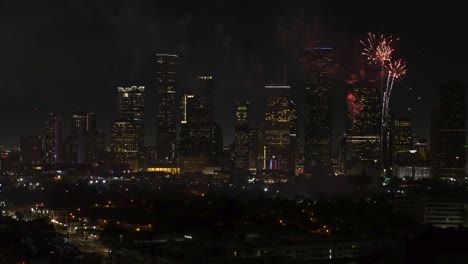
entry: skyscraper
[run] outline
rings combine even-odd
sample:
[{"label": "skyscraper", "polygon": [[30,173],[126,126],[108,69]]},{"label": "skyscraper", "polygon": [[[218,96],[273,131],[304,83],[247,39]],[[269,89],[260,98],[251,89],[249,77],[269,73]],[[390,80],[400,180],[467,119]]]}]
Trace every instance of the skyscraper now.
[{"label": "skyscraper", "polygon": [[458,81],[451,80],[442,84],[440,88],[440,102],[438,115],[434,115],[432,121],[436,123],[435,132],[438,136],[433,138],[437,141],[431,143],[437,153],[434,159],[438,159],[433,163],[436,165],[435,172],[439,177],[447,179],[452,178],[459,179],[465,175],[465,123],[465,112],[466,108],[465,95],[465,85]]},{"label": "skyscraper", "polygon": [[393,124],[391,146],[392,144],[391,158],[393,164],[398,164],[399,160],[405,156],[409,151],[413,149],[414,141],[414,132],[411,119],[404,117],[399,117],[398,119],[394,120]]},{"label": "skyscraper", "polygon": [[176,145],[177,141],[176,120],[176,110],[175,101],[176,97],[175,85],[176,71],[177,55],[165,54],[157,54],[157,98],[158,103],[157,122],[157,135],[156,139],[157,145],[156,149],[157,153],[157,161],[160,163],[176,163]]},{"label": "skyscraper", "polygon": [[38,135],[28,135],[26,136],[21,136],[20,141],[21,154],[21,158],[22,164],[27,165],[36,165],[41,164],[42,152],[42,146],[43,142],[42,141],[42,137]]},{"label": "skyscraper", "polygon": [[263,150],[262,135],[259,128],[255,128],[251,127],[249,129],[249,170],[250,172],[255,173],[260,169],[260,161],[259,157]]},{"label": "skyscraper", "polygon": [[93,159],[93,163],[102,165],[105,163],[106,143],[105,135],[104,131],[98,130],[97,129],[94,133],[93,138],[93,148],[95,155]]},{"label": "skyscraper", "polygon": [[[331,167],[332,138],[331,133],[332,120],[331,119],[331,73],[332,61],[331,54],[334,49],[327,47],[316,47],[305,50],[309,53],[309,69],[305,94],[306,106],[305,118],[304,167],[305,174],[312,174],[313,168],[320,168],[321,172],[329,174],[332,172]],[[327,167],[330,170],[322,170]]]},{"label": "skyscraper", "polygon": [[238,171],[248,171],[249,167],[250,133],[248,116],[248,112],[249,102],[245,101],[238,101],[236,107],[236,120],[234,140],[234,168]]},{"label": "skyscraper", "polygon": [[132,169],[135,169],[138,164],[138,157],[139,152],[138,143],[138,134],[135,130],[136,128],[132,122],[126,121],[114,121],[112,128],[112,137],[111,150],[114,154],[114,159],[116,164],[130,164]]},{"label": "skyscraper", "polygon": [[96,128],[96,118],[94,113],[76,112],[72,114],[72,122],[71,133],[73,144],[73,162],[81,164],[87,163],[88,164],[92,163],[95,155],[95,151],[93,139]]},{"label": "skyscraper", "polygon": [[47,164],[54,164],[62,162],[62,155],[61,157],[62,151],[62,122],[61,117],[54,113],[50,113],[47,118],[45,122],[45,136],[44,141],[45,160]]},{"label": "skyscraper", "polygon": [[266,107],[264,121],[264,145],[266,154],[264,158],[264,169],[275,170],[286,170],[293,171],[295,168],[295,162],[297,147],[297,119],[295,105],[290,99],[290,86],[284,85],[267,85],[265,87],[267,95],[266,98]]},{"label": "skyscraper", "polygon": [[347,93],[346,97],[347,103],[346,135],[344,136],[345,142],[345,175],[358,174],[368,174],[372,171],[378,174],[381,159],[380,142],[380,94],[377,86],[374,80],[367,80],[363,79],[359,80],[356,79],[347,81],[346,88]]},{"label": "skyscraper", "polygon": [[144,111],[144,94],[145,88],[142,86],[134,86],[130,87],[118,87],[119,119],[113,123],[112,130],[111,148],[114,154],[116,164],[131,164],[131,167],[134,171],[138,169],[141,162],[141,156],[144,150],[144,125],[143,121]]},{"label": "skyscraper", "polygon": [[202,166],[216,165],[217,153],[219,137],[221,136],[220,126],[215,123],[213,117],[213,76],[198,76],[198,85],[194,87],[190,87],[182,97],[181,113],[182,113],[181,119],[180,146],[179,148],[181,156],[181,170],[184,172],[192,172],[201,171]]}]

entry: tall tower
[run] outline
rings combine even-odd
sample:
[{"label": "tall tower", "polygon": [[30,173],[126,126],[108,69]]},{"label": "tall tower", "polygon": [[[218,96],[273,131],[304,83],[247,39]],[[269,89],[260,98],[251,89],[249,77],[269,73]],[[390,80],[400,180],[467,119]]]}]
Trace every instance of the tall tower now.
[{"label": "tall tower", "polygon": [[44,147],[46,163],[49,164],[54,164],[62,162],[62,122],[61,117],[54,113],[50,113],[45,122],[45,141]]},{"label": "tall tower", "polygon": [[264,151],[266,155],[264,155],[264,169],[275,170],[288,170],[290,171],[295,169],[295,163],[297,147],[297,119],[294,102],[290,101],[290,86],[286,85],[265,85],[267,95],[266,98],[266,107],[264,121]]},{"label": "tall tower", "polygon": [[93,140],[94,135],[96,128],[96,118],[94,113],[76,112],[72,114],[72,120],[71,135],[72,137],[74,154],[73,161],[77,163],[81,164],[88,163],[86,164],[92,163],[95,155]]},{"label": "tall tower", "polygon": [[175,104],[176,96],[175,83],[176,73],[177,55],[165,54],[157,54],[157,97],[158,104],[157,119],[157,135],[156,140],[157,161],[160,163],[176,163],[176,145],[177,141],[176,122],[176,108]]},{"label": "tall tower", "polygon": [[181,172],[200,172],[204,166],[214,166],[218,165],[218,158],[222,150],[222,134],[220,125],[215,122],[213,116],[213,76],[198,76],[198,85],[186,90],[185,94],[182,96],[181,113],[181,119],[180,142],[179,147],[181,158]]},{"label": "tall tower", "polygon": [[115,161],[119,164],[130,164],[133,170],[139,169],[139,165],[141,162],[141,158],[144,148],[144,125],[143,121],[144,113],[144,94],[145,88],[142,86],[134,86],[130,87],[118,87],[119,119],[113,123],[112,132],[111,147],[115,157]]},{"label": "tall tower", "polygon": [[401,117],[393,121],[393,128],[391,144],[392,146],[392,151],[391,156],[393,164],[398,164],[400,159],[404,157],[409,151],[413,149],[414,141],[414,132],[411,119],[403,117]]},{"label": "tall tower", "polygon": [[354,174],[379,174],[379,170],[381,157],[380,146],[380,94],[377,86],[374,80],[348,80],[346,86],[347,114],[346,125],[345,148],[345,174],[349,175]]},{"label": "tall tower", "polygon": [[451,80],[442,84],[440,88],[440,102],[438,114],[438,120],[431,121],[438,123],[437,131],[438,133],[438,141],[431,143],[437,152],[438,163],[435,172],[442,178],[448,179],[449,178],[459,179],[464,177],[465,166],[466,162],[465,157],[465,112],[466,108],[465,95],[465,85],[458,81]]},{"label": "tall tower", "polygon": [[312,174],[313,168],[330,169],[321,171],[328,174],[332,172],[331,168],[332,138],[331,128],[332,126],[331,113],[332,109],[331,104],[331,76],[330,72],[332,65],[332,55],[333,49],[329,47],[314,47],[306,50],[309,56],[309,70],[306,90],[305,95],[306,104],[305,109],[305,133],[304,152],[305,160],[304,169],[306,174]]},{"label": "tall tower", "polygon": [[248,112],[249,102],[245,101],[238,101],[236,107],[236,121],[234,143],[234,168],[238,171],[248,171],[249,167],[250,133],[248,117]]}]

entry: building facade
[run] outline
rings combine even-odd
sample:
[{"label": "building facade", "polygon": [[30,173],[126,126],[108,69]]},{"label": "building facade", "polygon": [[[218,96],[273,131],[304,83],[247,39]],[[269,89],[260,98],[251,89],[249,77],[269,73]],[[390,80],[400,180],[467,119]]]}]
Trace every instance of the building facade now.
[{"label": "building facade", "polygon": [[380,132],[381,113],[380,108],[380,94],[377,86],[375,80],[348,80],[346,84],[347,98],[346,134],[344,138],[345,150],[345,161],[344,167],[346,175],[366,174],[366,175],[378,173],[382,156],[380,151],[381,147]]},{"label": "building facade", "polygon": [[119,164],[129,164],[132,170],[135,171],[139,170],[142,163],[142,156],[144,152],[144,102],[145,88],[142,86],[133,86],[131,87],[118,87],[119,120],[113,122],[111,140],[111,150],[114,156],[114,163]]},{"label": "building facade", "polygon": [[158,108],[157,113],[157,123],[156,128],[157,132],[156,143],[156,148],[157,154],[156,159],[158,163],[171,164],[176,163],[177,159],[176,152],[177,137],[176,118],[176,94],[175,85],[176,75],[177,55],[169,54],[157,54],[157,78],[156,80]]},{"label": "building facade", "polygon": [[394,165],[398,165],[400,161],[403,157],[402,156],[406,155],[411,150],[413,150],[414,142],[414,130],[412,124],[412,120],[408,118],[404,117],[400,117],[393,121],[391,145],[391,160]]},{"label": "building facade", "polygon": [[298,143],[297,132],[297,116],[294,102],[290,98],[290,86],[284,85],[265,85],[266,93],[266,110],[265,110],[263,135],[264,147],[263,170],[283,170],[294,171]]},{"label": "building facade", "polygon": [[249,170],[249,161],[250,139],[250,129],[248,117],[249,102],[245,101],[238,101],[236,105],[236,120],[234,140],[234,167],[236,171],[244,172]]},{"label": "building facade", "polygon": [[331,113],[332,109],[331,100],[331,69],[333,61],[331,55],[334,49],[326,47],[314,47],[306,50],[309,56],[309,69],[307,81],[307,86],[305,92],[305,129],[304,152],[304,170],[306,175],[311,175],[315,172],[324,171],[323,168],[331,168],[332,138],[331,130],[332,124]]},{"label": "building facade", "polygon": [[442,84],[440,88],[440,102],[438,110],[434,112],[431,119],[432,123],[432,133],[431,137],[432,141],[431,144],[434,149],[433,156],[435,174],[441,178],[448,179],[462,179],[465,175],[466,156],[465,149],[465,135],[466,131],[465,124],[465,113],[466,109],[465,90],[465,85],[458,81],[449,81]]},{"label": "building facade", "polygon": [[220,130],[220,126],[216,124],[213,118],[213,95],[214,91],[213,84],[213,76],[198,76],[198,85],[187,90],[182,97],[181,110],[180,137],[179,150],[181,166],[181,172],[199,172],[201,167],[215,165],[217,159],[216,154],[220,147],[219,138],[223,138]]},{"label": "building facade", "polygon": [[44,142],[45,162],[48,164],[56,164],[62,162],[62,120],[60,116],[54,113],[50,113],[47,118],[45,122],[45,133]]},{"label": "building facade", "polygon": [[90,164],[94,161],[95,151],[94,136],[96,129],[96,117],[94,113],[76,112],[72,114],[72,122],[71,133],[73,144],[73,162],[80,164]]}]

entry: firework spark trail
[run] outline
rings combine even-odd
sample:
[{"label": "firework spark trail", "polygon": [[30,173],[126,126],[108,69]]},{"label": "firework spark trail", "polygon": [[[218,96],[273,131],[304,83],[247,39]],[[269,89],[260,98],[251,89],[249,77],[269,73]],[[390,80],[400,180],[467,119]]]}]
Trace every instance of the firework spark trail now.
[{"label": "firework spark trail", "polygon": [[364,47],[362,54],[367,57],[367,59],[371,62],[375,63],[376,61],[376,51],[377,47],[379,44],[379,42],[376,37],[375,34],[371,33],[368,33],[368,37],[365,42],[361,40],[360,42]]},{"label": "firework spark trail", "polygon": [[[387,37],[382,34],[378,37],[373,33],[368,33],[368,38],[364,41],[359,41],[364,47],[362,54],[365,56],[370,64],[381,64],[381,80],[382,108],[382,126],[385,128],[389,114],[389,103],[395,79],[402,77],[406,72],[406,65],[400,60],[392,61],[392,57],[394,54],[394,45],[398,39],[394,40],[391,36]],[[385,78],[387,79],[385,84]]]},{"label": "firework spark trail", "polygon": [[[392,92],[395,79],[399,79],[403,77],[406,73],[406,65],[404,61],[400,59],[397,60],[393,62],[392,63],[391,61],[388,67],[389,77],[391,74],[391,81],[389,86],[387,83],[387,87],[389,87],[389,95]],[[387,105],[386,107],[388,108],[390,98],[387,98]]]},{"label": "firework spark trail", "polygon": [[375,50],[375,56],[378,61],[384,64],[386,62],[391,60],[391,57],[394,51],[394,49],[390,46],[393,41],[387,41],[387,39],[383,38],[382,37],[382,41],[377,46]]},{"label": "firework spark trail", "polygon": [[382,34],[377,38],[374,33],[368,33],[368,38],[364,41],[359,42],[364,46],[362,54],[367,58],[369,64],[374,65],[380,65],[380,92],[382,97],[381,124],[381,149],[383,149],[383,142],[384,136],[387,132],[387,144],[389,144],[388,137],[387,128],[389,120],[389,105],[395,80],[402,78],[406,73],[406,64],[401,59],[393,60],[393,57],[395,52],[394,45],[399,39],[394,39],[391,36],[387,37]]}]

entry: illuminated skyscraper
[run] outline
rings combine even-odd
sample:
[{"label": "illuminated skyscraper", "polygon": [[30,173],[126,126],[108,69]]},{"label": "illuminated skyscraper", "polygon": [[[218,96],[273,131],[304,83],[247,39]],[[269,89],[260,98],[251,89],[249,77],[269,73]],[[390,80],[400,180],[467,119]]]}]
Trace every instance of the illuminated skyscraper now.
[{"label": "illuminated skyscraper", "polygon": [[176,96],[175,85],[176,71],[177,55],[165,54],[157,54],[157,98],[158,102],[157,123],[157,149],[156,147],[157,155],[157,161],[160,163],[176,163],[176,143],[177,138],[176,125],[176,101],[175,103]]},{"label": "illuminated skyscraper", "polygon": [[465,112],[466,108],[465,95],[465,85],[458,81],[449,81],[442,84],[440,88],[440,102],[438,114],[433,115],[432,121],[434,137],[430,136],[434,140],[431,144],[435,151],[435,157],[433,157],[435,168],[435,174],[444,179],[451,178],[459,179],[465,176],[465,166],[466,162],[465,157]]},{"label": "illuminated skyscraper", "polygon": [[412,126],[412,122],[410,118],[401,117],[393,122],[392,137],[391,143],[392,145],[392,153],[391,157],[394,164],[398,164],[400,158],[402,158],[411,150],[413,150],[414,140],[414,130]]},{"label": "illuminated skyscraper", "polygon": [[141,162],[141,156],[144,150],[144,125],[143,121],[144,111],[144,92],[145,88],[142,86],[133,86],[131,87],[118,87],[119,111],[119,115],[120,119],[114,122],[112,128],[111,148],[114,154],[116,163],[121,164],[131,164],[132,169],[135,170],[139,169],[139,165]]},{"label": "illuminated skyscraper", "polygon": [[182,108],[180,140],[179,148],[181,156],[181,170],[184,172],[194,172],[199,171],[204,166],[215,165],[217,158],[216,156],[220,147],[219,139],[222,135],[220,130],[220,126],[215,123],[213,119],[213,76],[198,76],[198,85],[187,90],[182,99]]},{"label": "illuminated skyscraper", "polygon": [[62,122],[61,117],[54,113],[50,113],[45,122],[45,136],[44,141],[45,160],[47,164],[54,164],[62,162]]},{"label": "illuminated skyscraper", "polygon": [[117,87],[118,95],[118,105],[119,115],[120,119],[132,122],[138,123],[143,122],[144,112],[144,104],[145,86],[133,86],[129,87]]},{"label": "illuminated skyscraper", "polygon": [[238,171],[248,171],[249,167],[249,160],[250,136],[248,114],[249,102],[245,101],[238,101],[236,107],[236,121],[234,141],[234,168]]},{"label": "illuminated skyscraper", "polygon": [[114,159],[116,164],[130,164],[133,169],[137,168],[134,166],[138,164],[139,151],[138,145],[138,134],[135,130],[136,128],[132,122],[126,121],[114,121],[112,128],[112,137],[111,150],[114,154]]},{"label": "illuminated skyscraper", "polygon": [[347,113],[346,126],[345,147],[345,174],[349,175],[354,174],[368,174],[372,169],[375,173],[379,173],[380,162],[381,158],[380,143],[380,93],[374,80],[348,80],[346,86]]},{"label": "illuminated skyscraper", "polygon": [[[328,47],[316,47],[307,49],[309,56],[309,66],[308,81],[305,93],[306,106],[305,119],[304,165],[305,174],[316,174],[311,171],[319,173],[316,169],[320,168],[320,172],[329,174],[332,172],[331,167],[332,138],[331,133],[332,122],[331,117],[331,78],[332,56],[333,49]],[[327,168],[330,170],[322,170]]]},{"label": "illuminated skyscraper", "polygon": [[294,102],[290,100],[290,86],[284,85],[266,85],[266,106],[264,122],[264,141],[265,153],[263,169],[276,170],[285,170],[294,171],[297,147],[297,117]]},{"label": "illuminated skyscraper", "polygon": [[94,113],[89,113],[77,112],[72,114],[72,124],[71,133],[73,144],[73,162],[81,164],[87,163],[88,164],[92,163],[95,155],[93,138],[96,128],[96,118]]}]

